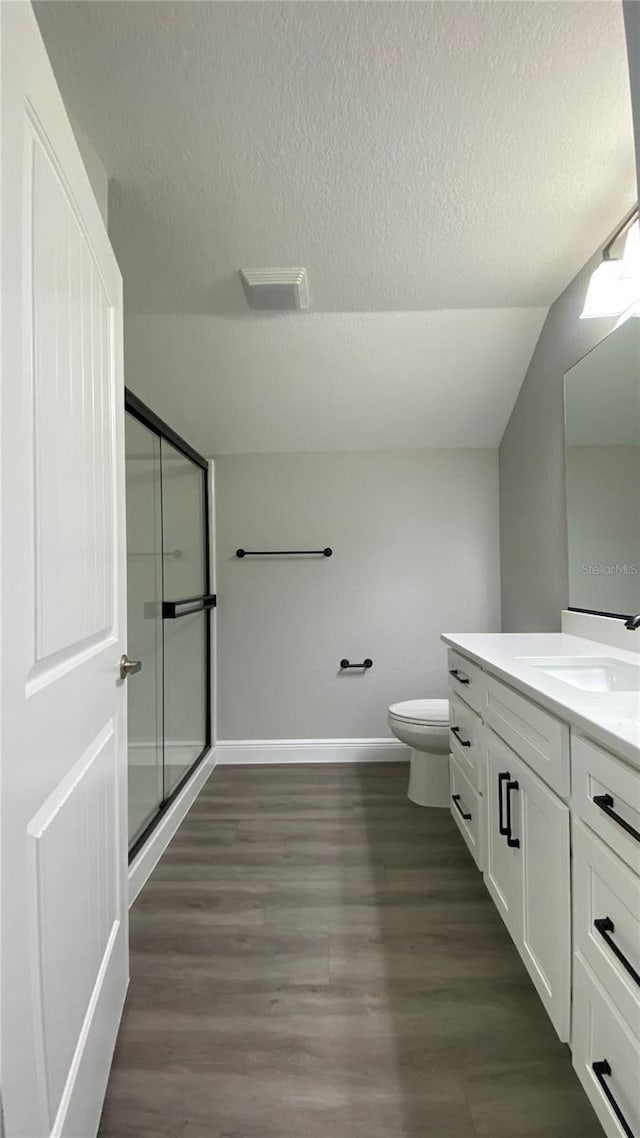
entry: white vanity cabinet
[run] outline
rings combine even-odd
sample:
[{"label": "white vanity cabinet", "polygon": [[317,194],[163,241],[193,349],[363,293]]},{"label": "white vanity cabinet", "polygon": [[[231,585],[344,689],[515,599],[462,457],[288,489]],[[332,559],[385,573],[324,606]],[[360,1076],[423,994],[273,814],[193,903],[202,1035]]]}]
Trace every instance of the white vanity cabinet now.
[{"label": "white vanity cabinet", "polygon": [[451,692],[461,697],[469,707],[480,713],[483,705],[483,673],[481,668],[456,652],[450,650],[448,654],[448,667]]},{"label": "white vanity cabinet", "polygon": [[601,747],[573,731],[572,736],[572,760],[573,782],[572,803],[574,814],[579,817],[640,876],[640,770],[635,770]]},{"label": "white vanity cabinet", "polygon": [[640,773],[577,732],[572,732],[573,912],[574,974],[572,1048],[575,1069],[609,1138],[640,1136]]},{"label": "white vanity cabinet", "polygon": [[569,798],[570,785],[569,726],[493,676],[486,676],[484,684],[484,702],[482,713],[485,723],[489,726],[562,798]]},{"label": "white vanity cabinet", "polygon": [[[569,729],[566,725],[457,652],[449,652],[452,814],[484,876],[488,889],[516,945],[561,1040],[570,1040],[571,967],[570,818],[569,806],[558,794],[569,795]],[[460,817],[460,802],[466,803],[467,819]],[[468,764],[466,787],[462,779],[464,763]],[[470,744],[461,751],[461,740]]]},{"label": "white vanity cabinet", "polygon": [[478,713],[465,703],[455,692],[451,690],[449,699],[450,715],[450,749],[476,792],[480,794],[483,790],[484,772],[484,744],[483,723]]},{"label": "white vanity cabinet", "polygon": [[454,819],[479,869],[483,870],[486,844],[483,796],[485,771],[484,727],[479,712],[482,706],[483,674],[479,668],[453,652],[449,654],[450,694],[450,786],[451,808]]},{"label": "white vanity cabinet", "polygon": [[473,786],[464,768],[455,755],[450,754],[450,782],[451,806],[454,819],[479,869],[483,867],[485,842],[484,814],[481,796]]},{"label": "white vanity cabinet", "polygon": [[611,1002],[606,988],[577,955],[574,961],[572,1054],[574,1067],[608,1138],[636,1138],[640,1131],[640,1043],[615,1004]]},{"label": "white vanity cabinet", "polygon": [[566,720],[521,689],[511,688],[504,664],[497,676],[482,657],[471,660],[457,647],[449,651],[452,813],[484,876],[484,880],[561,1040],[571,1045],[574,1066],[608,1138],[640,1138],[640,758],[624,760],[588,736],[566,708]]}]

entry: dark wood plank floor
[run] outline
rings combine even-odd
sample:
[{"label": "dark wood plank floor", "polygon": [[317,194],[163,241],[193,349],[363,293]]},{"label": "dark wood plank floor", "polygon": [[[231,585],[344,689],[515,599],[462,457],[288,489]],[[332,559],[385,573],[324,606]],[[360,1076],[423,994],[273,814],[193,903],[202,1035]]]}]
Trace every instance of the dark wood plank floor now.
[{"label": "dark wood plank floor", "polygon": [[418,808],[406,800],[406,766],[375,765],[221,768],[215,772],[131,912],[131,984],[104,1109],[100,1138],[555,1138],[603,1138],[571,1067],[569,1052],[558,1041],[497,912],[447,811]]}]

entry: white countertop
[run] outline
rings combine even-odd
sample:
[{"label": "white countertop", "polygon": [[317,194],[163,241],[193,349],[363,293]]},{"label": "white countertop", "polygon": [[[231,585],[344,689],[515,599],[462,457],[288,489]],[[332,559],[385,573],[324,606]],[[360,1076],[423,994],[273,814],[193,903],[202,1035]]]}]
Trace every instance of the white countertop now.
[{"label": "white countertop", "polygon": [[589,737],[614,751],[636,767],[640,768],[640,692],[594,692],[580,689],[545,673],[519,657],[550,657],[559,658],[594,657],[610,659],[639,666],[640,654],[568,634],[442,634],[445,643],[566,721],[578,727]]}]

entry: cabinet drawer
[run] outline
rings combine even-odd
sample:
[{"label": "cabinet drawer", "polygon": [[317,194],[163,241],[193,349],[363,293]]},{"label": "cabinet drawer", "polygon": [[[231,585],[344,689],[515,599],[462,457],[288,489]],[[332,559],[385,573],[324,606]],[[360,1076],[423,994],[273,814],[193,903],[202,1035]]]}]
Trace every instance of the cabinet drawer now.
[{"label": "cabinet drawer", "polygon": [[574,943],[633,1029],[640,1038],[640,877],[633,873],[612,850],[579,820],[575,820],[573,827],[574,936]]},{"label": "cabinet drawer", "polygon": [[483,725],[479,716],[452,691],[450,697],[450,746],[459,763],[476,790],[483,792],[483,759],[482,737]]},{"label": "cabinet drawer", "polygon": [[483,829],[482,800],[465,773],[455,756],[450,755],[450,786],[452,814],[479,869],[483,869]]},{"label": "cabinet drawer", "polygon": [[573,1063],[579,1078],[607,1135],[611,1138],[636,1138],[640,1133],[640,1042],[608,997],[602,986],[580,956],[576,954],[574,961],[574,992],[572,1041]]},{"label": "cabinet drawer", "polygon": [[493,677],[485,676],[485,699],[483,715],[485,720],[536,773],[562,798],[568,798],[570,790],[569,727],[540,707]]},{"label": "cabinet drawer", "polygon": [[476,711],[480,712],[482,707],[483,672],[479,667],[454,651],[449,650],[448,657],[448,666],[451,691],[459,696]]},{"label": "cabinet drawer", "polygon": [[628,766],[598,746],[572,732],[572,765],[573,787],[572,803],[573,811],[604,839],[636,873],[640,875],[640,772]]}]

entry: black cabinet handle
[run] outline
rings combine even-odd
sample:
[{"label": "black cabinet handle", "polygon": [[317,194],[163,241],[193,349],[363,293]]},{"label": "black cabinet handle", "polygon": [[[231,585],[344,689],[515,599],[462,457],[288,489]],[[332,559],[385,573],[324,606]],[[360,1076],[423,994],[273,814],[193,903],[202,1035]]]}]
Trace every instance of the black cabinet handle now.
[{"label": "black cabinet handle", "polygon": [[469,677],[468,677],[461,673],[458,669],[454,668],[449,670],[449,674],[455,678],[458,682],[464,685],[469,685],[470,681]]},{"label": "black cabinet handle", "polygon": [[506,805],[507,819],[506,823],[507,835],[507,846],[514,848],[520,848],[520,839],[512,837],[511,820],[511,791],[519,791],[519,782],[514,780],[506,782]]},{"label": "black cabinet handle", "polygon": [[620,962],[626,971],[640,988],[640,974],[633,966],[612,938],[615,928],[614,922],[608,917],[595,919],[593,923],[596,930]]},{"label": "black cabinet handle", "polygon": [[613,1074],[611,1067],[607,1059],[592,1062],[592,1069],[599,1084],[620,1126],[627,1138],[635,1138],[634,1134],[624,1116],[611,1090],[605,1081],[605,1077],[609,1077]]},{"label": "black cabinet handle", "polygon": [[466,739],[462,739],[460,732],[460,728],[456,726],[451,726],[451,731],[458,741],[462,747],[466,747],[467,748],[471,747],[471,741]]},{"label": "black cabinet handle", "polygon": [[459,794],[452,794],[452,800],[457,809],[461,816],[465,820],[472,820],[472,813],[464,811],[460,803],[461,797]]},{"label": "black cabinet handle", "polygon": [[504,836],[508,836],[509,832],[508,826],[505,826],[503,816],[503,783],[511,779],[510,772],[500,772],[498,776],[498,827],[500,835]]},{"label": "black cabinet handle", "polygon": [[638,842],[640,843],[640,832],[616,812],[614,808],[615,803],[613,797],[609,794],[595,795],[592,800],[594,804]]}]

